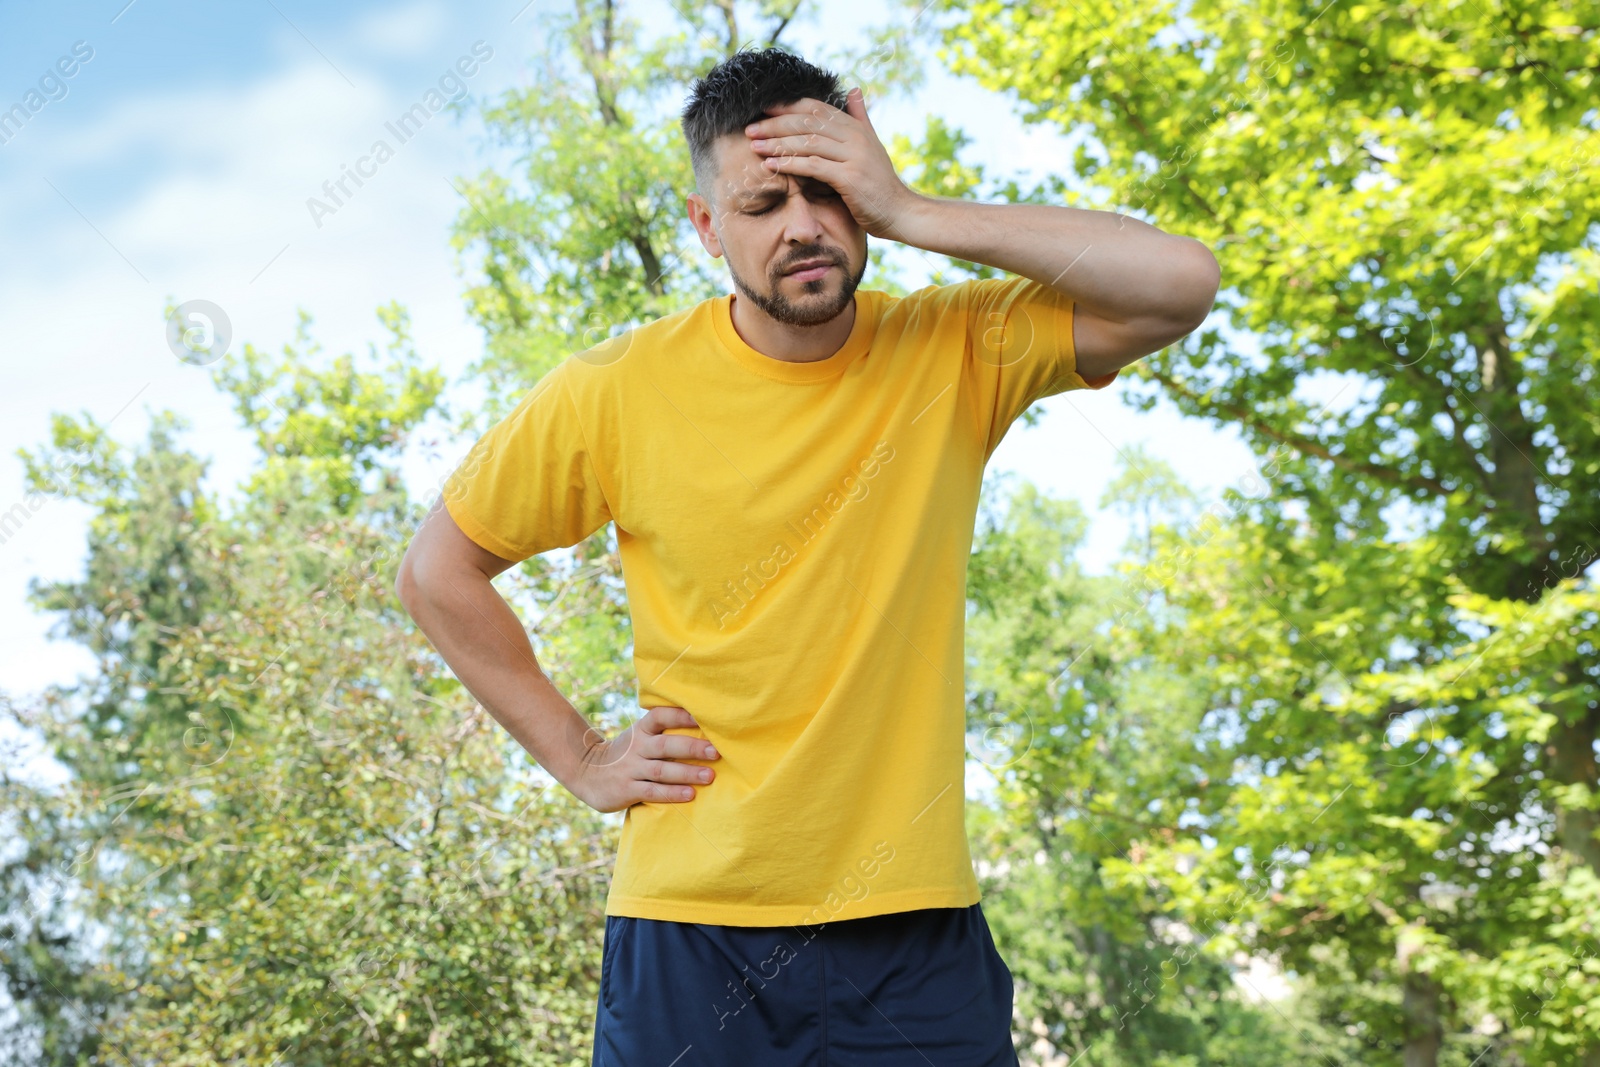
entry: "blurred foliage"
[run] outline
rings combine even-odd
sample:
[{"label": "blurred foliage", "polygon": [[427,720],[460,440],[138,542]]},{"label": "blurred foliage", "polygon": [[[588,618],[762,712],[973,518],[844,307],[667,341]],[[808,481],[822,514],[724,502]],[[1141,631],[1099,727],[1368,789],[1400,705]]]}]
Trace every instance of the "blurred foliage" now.
[{"label": "blurred foliage", "polygon": [[[176,444],[177,419],[158,415],[143,446],[119,449],[92,420],[57,416],[50,446],[25,455],[30,478],[94,508],[85,581],[35,584],[35,599],[101,659],[96,675],[13,712],[71,775],[57,792],[8,777],[6,805],[28,850],[3,870],[10,898],[34,905],[11,922],[4,962],[11,991],[44,1035],[46,1062],[390,1064],[394,1062],[571,1064],[586,1061],[598,974],[600,917],[614,842],[606,821],[544,777],[458,684],[391,595],[395,566],[420,513],[402,490],[397,467],[406,438],[432,409],[442,381],[411,350],[403,311],[379,309],[393,336],[387,362],[359,370],[352,357],[316,360],[302,319],[301,342],[273,358],[250,347],[215,379],[257,436],[258,464],[234,499],[216,500],[199,485],[205,463]],[[600,539],[563,560],[539,560],[502,580],[533,621],[542,664],[583,709],[603,719],[605,697],[632,685],[619,669],[627,635]],[[61,912],[73,885],[77,916],[99,932],[84,937]],[[76,1000],[95,1012],[61,1011]]]},{"label": "blurred foliage", "polygon": [[[1089,3],[942,0],[925,26],[951,69],[1015,100],[1025,120],[1073,134],[1077,183],[1063,203],[1129,213],[1212,246],[1224,271],[1214,322],[1124,374],[1138,407],[1167,398],[1181,411],[1238,431],[1263,468],[1197,520],[1145,526],[1145,545],[1124,562],[1130,601],[1115,627],[1185,685],[1180,723],[1195,752],[1158,797],[1161,816],[1106,867],[1107,876],[1208,938],[1215,949],[1270,954],[1314,982],[1325,1017],[1361,1040],[1360,1063],[1600,1064],[1600,989],[1593,890],[1600,859],[1595,749],[1600,720],[1594,565],[1600,554],[1600,261],[1596,241],[1600,187],[1587,176],[1600,149],[1594,82],[1600,67],[1600,5],[1591,0],[1477,4]],[[1103,818],[1126,817],[1146,798],[1118,797]],[[1137,469],[1114,489],[1123,501],[1145,475]]]},{"label": "blurred foliage", "polygon": [[1078,1057],[1099,1065],[1279,1064],[1352,1046],[1342,1034],[1325,1029],[1296,1001],[1264,1007],[1257,992],[1234,982],[1232,960],[1204,951],[1199,939],[1146,900],[1147,893],[1115,876],[1132,853],[1136,865],[1151,836],[1171,838],[1169,803],[1185,786],[1219,769],[1195,766],[1192,738],[1202,711],[1187,681],[1124,631],[1110,628],[1123,583],[1115,578],[1086,576],[1074,560],[1087,528],[1078,506],[1043,495],[1031,484],[989,479],[969,570],[968,673],[973,754],[996,779],[994,806],[975,807],[971,820],[975,859],[986,869],[984,909],[1017,982],[1022,1046],[1050,1064]]}]

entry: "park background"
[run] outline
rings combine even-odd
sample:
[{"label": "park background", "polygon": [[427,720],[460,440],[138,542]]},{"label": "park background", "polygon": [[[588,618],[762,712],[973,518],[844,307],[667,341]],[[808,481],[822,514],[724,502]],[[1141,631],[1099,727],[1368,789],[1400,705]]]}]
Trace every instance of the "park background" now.
[{"label": "park background", "polygon": [[[211,6],[118,2],[8,10],[0,40],[0,107],[26,111],[0,130],[4,411],[0,424],[0,688],[5,699],[0,1054],[23,1063],[585,1063],[599,965],[599,916],[617,823],[569,800],[454,683],[389,591],[405,538],[471,440],[567,352],[729,288],[682,217],[689,165],[674,119],[689,81],[734,47],[779,41],[857,83],[905,178],[929,194],[1117,209],[1206,242],[1224,267],[1218,310],[1199,333],[1127,370],[1106,393],[1052,396],[1011,431],[992,462],[969,582],[970,813],[987,912],[1018,981],[1016,1042],[1028,1064],[1600,1064],[1596,774],[1600,423],[1595,94],[1600,9],[1594,3],[870,4],[401,4]],[[596,721],[616,727],[636,712],[615,546],[606,533],[503,577],[558,685]],[[493,53],[335,212],[307,209],[479,42]],[[901,292],[989,272],[876,241],[866,285]],[[220,359],[180,358],[167,337],[170,308],[197,299],[220,307],[231,335]]]}]

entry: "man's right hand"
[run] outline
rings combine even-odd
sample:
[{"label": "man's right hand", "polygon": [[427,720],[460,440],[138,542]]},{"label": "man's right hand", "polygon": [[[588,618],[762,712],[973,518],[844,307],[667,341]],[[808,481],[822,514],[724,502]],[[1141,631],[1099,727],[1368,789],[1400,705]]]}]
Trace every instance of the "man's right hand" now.
[{"label": "man's right hand", "polygon": [[576,777],[566,786],[574,795],[600,812],[618,811],[640,802],[680,803],[695,799],[695,786],[709,783],[716,774],[711,768],[677,762],[682,759],[720,759],[711,743],[701,738],[663,732],[669,728],[698,726],[691,714],[681,707],[659,706],[650,708],[628,728],[609,740],[599,739],[589,746],[581,758]]}]

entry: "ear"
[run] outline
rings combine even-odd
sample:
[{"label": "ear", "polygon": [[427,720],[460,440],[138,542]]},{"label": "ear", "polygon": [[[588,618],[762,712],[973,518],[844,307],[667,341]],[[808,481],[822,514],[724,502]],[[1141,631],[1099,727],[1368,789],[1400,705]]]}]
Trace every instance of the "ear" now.
[{"label": "ear", "polygon": [[689,193],[686,202],[689,218],[706,251],[715,258],[721,257],[723,253],[719,238],[714,228],[712,210],[700,192]]}]

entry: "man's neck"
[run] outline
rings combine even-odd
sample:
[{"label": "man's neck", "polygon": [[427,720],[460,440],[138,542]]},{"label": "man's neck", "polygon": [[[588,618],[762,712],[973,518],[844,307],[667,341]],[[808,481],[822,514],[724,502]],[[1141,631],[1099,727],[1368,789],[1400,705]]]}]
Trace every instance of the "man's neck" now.
[{"label": "man's neck", "polygon": [[816,362],[830,357],[841,349],[853,330],[856,312],[856,302],[854,298],[846,309],[829,321],[813,326],[795,326],[776,321],[738,299],[737,294],[732,294],[730,314],[736,332],[752,349],[771,358],[794,363]]}]

